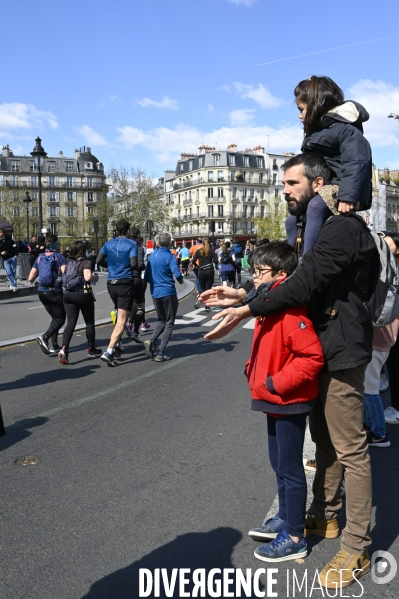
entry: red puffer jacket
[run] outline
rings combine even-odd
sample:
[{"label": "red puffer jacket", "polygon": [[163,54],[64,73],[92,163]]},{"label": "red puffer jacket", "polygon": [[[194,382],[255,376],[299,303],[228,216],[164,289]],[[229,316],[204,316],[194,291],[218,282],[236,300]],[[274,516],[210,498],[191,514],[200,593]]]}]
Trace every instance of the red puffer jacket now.
[{"label": "red puffer jacket", "polygon": [[[313,325],[307,316],[307,306],[291,308],[279,313],[270,315],[256,321],[251,356],[246,365],[245,370],[253,400],[263,400],[273,404],[286,405],[314,400],[318,393],[318,375],[324,363],[323,351]],[[283,280],[279,280],[273,287],[279,284]]]}]

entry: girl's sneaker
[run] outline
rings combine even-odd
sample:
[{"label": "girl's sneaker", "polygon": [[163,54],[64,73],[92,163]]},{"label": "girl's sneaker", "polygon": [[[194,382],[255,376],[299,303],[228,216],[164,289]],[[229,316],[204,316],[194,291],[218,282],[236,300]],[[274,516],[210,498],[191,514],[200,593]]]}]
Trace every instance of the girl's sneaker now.
[{"label": "girl's sneaker", "polygon": [[143,323],[140,328],[141,331],[146,331],[150,329],[151,327],[149,323]]},{"label": "girl's sneaker", "polygon": [[284,529],[286,524],[284,520],[281,519],[277,516],[273,516],[275,517],[270,518],[263,524],[259,527],[253,528],[247,533],[252,539],[256,540],[273,539],[277,537]]},{"label": "girl's sneaker", "polygon": [[68,357],[68,352],[66,348],[64,346],[58,354],[59,361],[60,363],[68,365],[69,364]]},{"label": "girl's sneaker", "polygon": [[384,411],[385,422],[391,424],[399,424],[399,411],[392,407],[393,406],[388,406]]},{"label": "girl's sneaker", "polygon": [[88,351],[88,358],[92,359],[101,357],[102,353],[103,353],[102,350],[101,350],[97,348],[89,348]]},{"label": "girl's sneaker", "polygon": [[284,529],[274,540],[269,543],[262,545],[255,550],[254,555],[257,559],[268,562],[279,562],[303,558],[307,556],[307,546],[305,537],[298,543],[294,542]]}]

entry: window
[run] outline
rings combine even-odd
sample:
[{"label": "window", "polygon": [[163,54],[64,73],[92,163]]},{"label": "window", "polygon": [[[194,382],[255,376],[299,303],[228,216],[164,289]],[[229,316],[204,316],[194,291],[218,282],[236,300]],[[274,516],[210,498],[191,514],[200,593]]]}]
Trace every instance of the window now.
[{"label": "window", "polygon": [[220,154],[215,154],[213,155],[214,159],[214,166],[218,166],[220,163]]},{"label": "window", "polygon": [[88,206],[87,209],[87,215],[92,216],[95,214],[95,207],[93,206]]},{"label": "window", "polygon": [[201,176],[199,171],[197,174],[197,182],[200,182],[201,180]]},{"label": "window", "polygon": [[186,208],[185,211],[185,216],[184,214],[185,218],[187,218],[188,214],[188,212]]},{"label": "window", "polygon": [[14,171],[19,171],[20,169],[19,165],[19,161],[17,160],[12,160],[11,163],[11,170]]},{"label": "window", "polygon": [[277,159],[273,159],[273,170],[278,170]]},{"label": "window", "polygon": [[235,205],[237,204],[233,205],[232,210],[233,208],[233,216],[236,216],[237,214],[237,205]]},{"label": "window", "polygon": [[55,192],[51,192],[49,193],[48,194],[48,201],[53,202],[57,201],[56,194]]},{"label": "window", "polygon": [[30,179],[30,183],[31,187],[37,187],[38,185],[38,177],[36,176],[31,176]]},{"label": "window", "polygon": [[208,181],[213,181],[214,179],[214,175],[213,171],[208,171]]},{"label": "window", "polygon": [[55,162],[48,162],[47,165],[47,172],[55,172]]},{"label": "window", "polygon": [[51,233],[57,235],[57,223],[52,222],[54,223],[50,223],[50,229]]},{"label": "window", "polygon": [[204,157],[202,156],[200,157],[199,158],[198,167],[201,168],[204,166]]},{"label": "window", "polygon": [[275,188],[275,198],[278,198],[279,196],[279,189],[277,188]]},{"label": "window", "polygon": [[244,199],[248,198],[247,197],[247,188],[244,187],[242,191],[243,200]]},{"label": "window", "polygon": [[87,177],[87,187],[92,188],[93,186],[93,178],[91,177]]},{"label": "window", "polygon": [[262,219],[265,215],[265,207],[263,206],[261,206],[260,211],[260,215]]},{"label": "window", "polygon": [[12,176],[11,179],[11,186],[16,187],[19,185],[19,178],[16,176]]},{"label": "window", "polygon": [[29,168],[30,172],[33,172],[37,170],[37,168],[36,168],[34,160],[30,161],[29,162]]},{"label": "window", "polygon": [[218,205],[218,217],[223,217],[223,210],[224,206],[222,205]]},{"label": "window", "polygon": [[177,217],[179,221],[181,218],[181,210],[178,210],[178,217]]},{"label": "window", "polygon": [[232,198],[235,199],[237,198],[237,187],[233,187],[232,190]]},{"label": "window", "polygon": [[178,202],[180,205],[180,194],[178,194]]},{"label": "window", "polygon": [[74,236],[74,223],[70,222],[69,221],[67,229],[68,231],[68,235],[72,236],[73,234]]},{"label": "window", "polygon": [[208,188],[208,198],[213,198],[213,188]]},{"label": "window", "polygon": [[228,155],[228,160],[229,166],[235,166],[236,164],[236,159],[235,155],[231,154]]},{"label": "window", "polygon": [[249,167],[249,158],[248,156],[244,156],[243,159],[243,166],[245,167]]},{"label": "window", "polygon": [[67,201],[72,201],[74,200],[74,196],[72,191],[68,191],[67,194]]},{"label": "window", "polygon": [[230,179],[231,181],[235,181],[236,171],[234,170],[230,172]]},{"label": "window", "polygon": [[38,192],[36,191],[31,191],[30,194],[31,199],[34,201],[34,200],[38,200]]},{"label": "window", "polygon": [[74,207],[68,206],[66,209],[66,213],[68,214],[65,214],[69,217],[73,217],[74,215]]},{"label": "window", "polygon": [[19,217],[20,215],[20,207],[15,207],[14,205],[13,210],[13,216],[15,217]]},{"label": "window", "polygon": [[193,160],[189,160],[189,171],[192,171],[193,169]]},{"label": "window", "polygon": [[182,161],[179,165],[179,168],[180,172],[184,172],[184,164]]},{"label": "window", "polygon": [[218,187],[218,198],[221,199],[223,198],[223,189],[222,187]]},{"label": "window", "polygon": [[55,185],[55,177],[53,176],[49,177],[48,178],[48,186],[50,187],[54,187]]},{"label": "window", "polygon": [[189,208],[189,216],[191,219],[192,215],[192,208]]},{"label": "window", "polygon": [[199,218],[199,210],[200,210],[199,206],[197,206],[197,218]]},{"label": "window", "polygon": [[73,172],[73,163],[71,162],[66,162],[65,165],[65,171],[68,172],[66,173]]},{"label": "window", "polygon": [[49,209],[49,216],[52,217],[56,217],[57,215],[57,207],[55,206],[51,206]]},{"label": "window", "polygon": [[186,201],[188,196],[186,191],[185,193],[185,201]]},{"label": "window", "polygon": [[39,215],[39,207],[37,206],[33,206],[31,209],[32,218],[33,217],[38,217]]},{"label": "window", "polygon": [[257,168],[263,168],[263,158],[261,157],[257,157]]},{"label": "window", "polygon": [[250,172],[249,175],[249,183],[253,183],[253,172]]},{"label": "window", "polygon": [[196,192],[196,199],[199,200],[199,189],[197,189]]},{"label": "window", "polygon": [[253,217],[254,217],[255,213],[255,206],[250,206],[250,216]]},{"label": "window", "polygon": [[253,189],[252,187],[250,190],[250,195],[251,199],[254,199],[255,191],[254,187]]},{"label": "window", "polygon": [[246,181],[247,174],[245,171],[241,173],[242,175],[242,180],[245,181]]},{"label": "window", "polygon": [[273,182],[272,182],[273,184],[277,184],[277,175],[275,172],[273,175]]},{"label": "window", "polygon": [[260,199],[263,200],[264,200],[265,196],[265,191],[263,188],[260,192]]},{"label": "window", "polygon": [[88,192],[87,197],[87,201],[92,202],[94,198],[93,197],[93,192]]},{"label": "window", "polygon": [[213,217],[214,213],[213,215],[213,205],[208,205],[208,217]]},{"label": "window", "polygon": [[66,187],[72,187],[73,185],[73,178],[71,177],[66,177]]},{"label": "window", "polygon": [[224,179],[224,174],[223,170],[218,170],[218,181],[223,181]]},{"label": "window", "polygon": [[263,182],[263,175],[261,172],[259,175],[259,183],[262,184]]},{"label": "window", "polygon": [[255,227],[254,222],[251,222],[250,224],[251,228],[251,232],[255,232]]},{"label": "window", "polygon": [[247,217],[247,213],[248,207],[246,204],[244,207],[243,205],[243,217],[245,218]]}]

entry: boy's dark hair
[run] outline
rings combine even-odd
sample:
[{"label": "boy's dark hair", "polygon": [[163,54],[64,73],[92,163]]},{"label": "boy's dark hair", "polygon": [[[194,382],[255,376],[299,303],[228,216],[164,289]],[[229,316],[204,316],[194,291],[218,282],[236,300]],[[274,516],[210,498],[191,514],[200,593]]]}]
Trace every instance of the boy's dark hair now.
[{"label": "boy's dark hair", "polygon": [[130,227],[130,223],[125,219],[120,219],[116,224],[116,229],[119,235],[126,235],[127,231],[129,231]]},{"label": "boy's dark hair", "polygon": [[71,245],[69,256],[72,259],[76,259],[80,257],[85,257],[86,255],[86,247],[85,242],[78,240]]},{"label": "boy's dark hair", "polygon": [[329,111],[344,102],[344,95],[341,89],[331,78],[324,76],[317,76],[313,75],[308,79],[302,81],[295,87],[294,94],[297,102],[301,102],[306,104],[306,114],[303,122],[305,135],[310,135],[320,127],[322,118]]},{"label": "boy's dark hair", "polygon": [[284,173],[290,168],[300,165],[304,165],[304,174],[311,184],[317,177],[322,177],[325,185],[331,184],[332,174],[324,158],[316,152],[306,152],[292,157],[284,163],[281,167]]},{"label": "boy's dark hair", "polygon": [[137,227],[132,227],[130,230],[130,236],[132,239],[136,239],[140,234],[140,229]]},{"label": "boy's dark hair", "polygon": [[293,247],[287,243],[277,241],[262,245],[255,249],[252,256],[252,261],[253,267],[264,266],[268,266],[272,268],[272,276],[276,275],[281,270],[287,271],[287,275],[291,275],[296,269],[298,261],[296,253]]},{"label": "boy's dark hair", "polygon": [[58,238],[57,235],[53,234],[48,234],[46,237],[45,241],[47,246],[50,246],[57,242]]}]

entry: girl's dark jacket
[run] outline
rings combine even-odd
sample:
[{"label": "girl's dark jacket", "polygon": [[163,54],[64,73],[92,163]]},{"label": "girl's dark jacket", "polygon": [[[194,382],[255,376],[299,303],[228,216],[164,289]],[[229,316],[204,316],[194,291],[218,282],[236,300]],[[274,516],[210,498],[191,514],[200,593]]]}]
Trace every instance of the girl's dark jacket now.
[{"label": "girl's dark jacket", "polygon": [[332,184],[339,185],[338,201],[344,201],[354,203],[357,209],[361,210],[370,208],[372,197],[372,159],[370,146],[363,134],[362,123],[369,119],[369,115],[363,106],[353,101],[348,101],[326,113],[322,120],[322,129],[305,138],[301,148],[302,152],[315,151],[321,154],[325,159],[333,174]]}]

